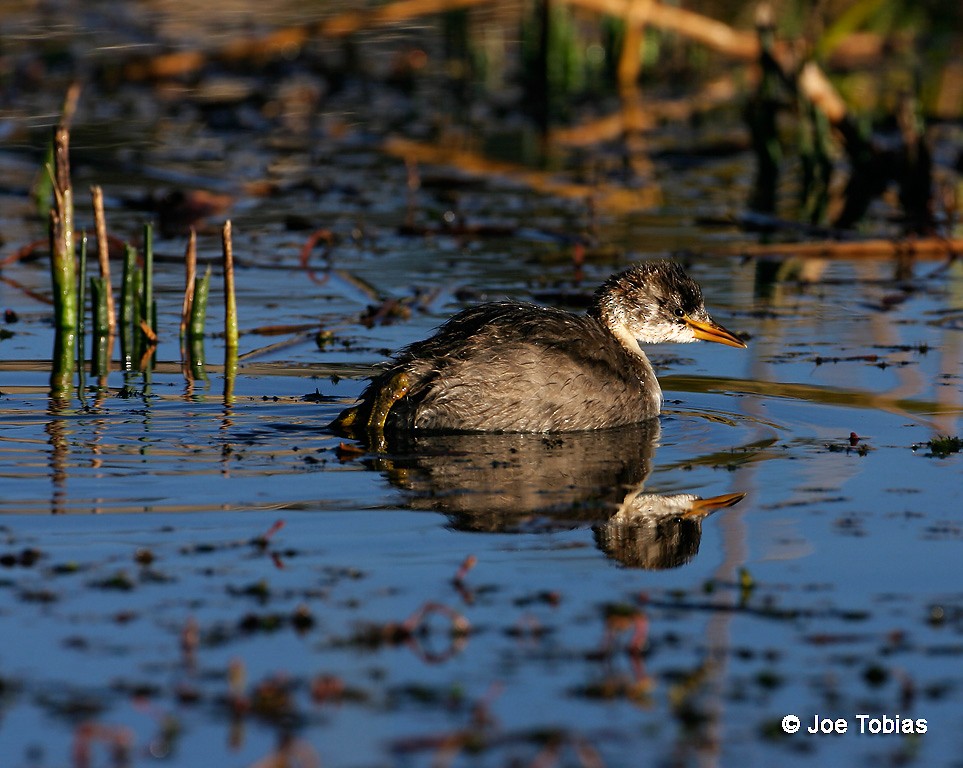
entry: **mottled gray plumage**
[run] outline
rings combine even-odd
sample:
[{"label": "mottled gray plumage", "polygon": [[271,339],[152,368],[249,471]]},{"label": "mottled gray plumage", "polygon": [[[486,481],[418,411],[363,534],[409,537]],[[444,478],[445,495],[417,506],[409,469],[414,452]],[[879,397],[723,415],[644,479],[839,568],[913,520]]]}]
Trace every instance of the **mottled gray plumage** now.
[{"label": "mottled gray plumage", "polygon": [[[402,349],[387,370],[375,378],[363,393],[355,424],[367,424],[375,398],[403,372],[411,383],[406,395],[391,406],[384,429],[544,432],[584,430],[638,423],[659,415],[662,393],[653,369],[638,343],[689,342],[703,337],[740,347],[744,344],[712,321],[704,309],[701,290],[678,265],[668,261],[643,262],[610,278],[598,290],[587,314],[580,315],[557,309],[516,302],[497,302],[470,307],[451,318],[431,337]],[[717,333],[720,338],[693,331],[693,323]]]}]

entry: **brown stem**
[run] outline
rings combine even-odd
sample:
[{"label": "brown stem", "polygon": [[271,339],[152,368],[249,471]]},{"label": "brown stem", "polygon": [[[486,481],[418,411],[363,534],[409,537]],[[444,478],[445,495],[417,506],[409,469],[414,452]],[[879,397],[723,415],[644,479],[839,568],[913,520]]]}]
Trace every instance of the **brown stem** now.
[{"label": "brown stem", "polygon": [[196,274],[196,232],[192,226],[185,254],[185,288],[180,326],[180,337],[183,346],[185,342],[190,323],[194,297]]},{"label": "brown stem", "polygon": [[109,256],[109,244],[105,217],[102,188],[94,185],[91,189],[95,220],[95,226],[98,248],[98,259],[100,274],[106,289],[106,302],[108,334],[111,339],[116,335],[116,319],[115,304],[111,286]]}]

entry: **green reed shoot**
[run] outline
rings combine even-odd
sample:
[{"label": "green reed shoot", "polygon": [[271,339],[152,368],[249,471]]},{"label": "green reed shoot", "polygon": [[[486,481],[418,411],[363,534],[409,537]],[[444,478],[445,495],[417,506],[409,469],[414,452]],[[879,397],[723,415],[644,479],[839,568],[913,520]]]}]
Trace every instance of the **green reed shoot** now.
[{"label": "green reed shoot", "polygon": [[108,297],[112,291],[110,285],[106,278],[90,278],[91,292],[91,302],[93,326],[93,339],[94,343],[92,355],[93,374],[100,376],[107,375],[109,364],[109,355],[112,339]]},{"label": "green reed shoot", "polygon": [[227,349],[237,350],[239,335],[237,310],[235,290],[233,252],[232,239],[232,226],[229,219],[224,225],[222,231],[222,237],[225,301],[225,344]]},{"label": "green reed shoot", "polygon": [[69,156],[69,130],[64,115],[54,134],[54,163],[52,168],[48,166],[47,171],[53,181],[54,200],[49,215],[50,263],[54,310],[55,338],[50,383],[51,397],[62,400],[68,396],[72,384],[77,342],[78,300],[76,254],[74,248],[74,232],[73,201],[70,183]]},{"label": "green reed shoot", "polygon": [[81,233],[79,262],[78,266],[79,276],[77,289],[79,306],[76,351],[76,356],[78,375],[77,394],[80,401],[85,403],[85,345],[86,323],[84,308],[86,301],[85,293],[88,238],[84,229]]},{"label": "green reed shoot", "polygon": [[120,329],[121,353],[124,360],[124,368],[130,371],[134,357],[134,320],[136,313],[137,294],[136,287],[137,280],[136,251],[129,243],[125,249],[122,275],[120,315]]},{"label": "green reed shoot", "polygon": [[33,188],[33,194],[37,212],[42,219],[48,219],[54,197],[54,184],[53,175],[48,171],[54,166],[54,146],[52,142],[47,145],[39,174]]},{"label": "green reed shoot", "polygon": [[186,334],[187,354],[184,361],[190,364],[190,378],[206,380],[205,361],[204,334],[206,315],[210,286],[211,268],[209,264],[203,277],[195,278],[193,288],[190,315]]},{"label": "green reed shoot", "polygon": [[74,216],[72,190],[70,184],[69,155],[69,130],[62,124],[55,130],[54,145],[54,167],[48,170],[54,181],[54,205],[50,212],[51,258],[51,273],[56,327],[71,336],[76,333],[78,315],[76,269],[76,256],[74,248]]},{"label": "green reed shoot", "polygon": [[155,344],[156,336],[152,337],[156,332],[156,304],[153,297],[153,256],[152,227],[148,222],[144,227],[144,252],[143,287],[140,316],[140,320],[147,325],[151,333],[144,331],[144,338],[148,343]]},{"label": "green reed shoot", "polygon": [[210,285],[211,269],[209,264],[203,277],[195,279],[192,303],[187,335],[188,339],[192,342],[203,339]]},{"label": "green reed shoot", "polygon": [[78,268],[79,276],[77,283],[77,300],[79,309],[77,327],[78,345],[77,360],[82,369],[85,361],[84,348],[84,343],[86,331],[86,318],[84,310],[86,303],[86,284],[88,239],[86,230],[81,230],[80,249]]},{"label": "green reed shoot", "polygon": [[133,271],[133,288],[135,300],[135,308],[132,331],[133,337],[132,353],[135,369],[139,371],[142,367],[140,363],[146,344],[146,339],[142,329],[141,315],[142,311],[144,278],[144,270],[138,265]]},{"label": "green reed shoot", "polygon": [[223,225],[222,236],[225,298],[225,350],[224,373],[224,400],[226,405],[232,403],[234,399],[234,385],[238,362],[238,341],[239,335],[237,309],[235,291],[232,237],[232,226],[230,220]]}]

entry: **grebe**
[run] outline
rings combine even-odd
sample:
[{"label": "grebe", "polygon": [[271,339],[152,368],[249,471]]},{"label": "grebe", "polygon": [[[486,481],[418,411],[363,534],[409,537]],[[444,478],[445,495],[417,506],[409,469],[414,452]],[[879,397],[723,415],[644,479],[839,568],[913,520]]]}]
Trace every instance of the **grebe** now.
[{"label": "grebe", "polygon": [[586,315],[514,301],[481,304],[462,311],[443,324],[433,336],[400,350],[387,370],[375,377],[363,392],[360,403],[342,412],[330,428],[353,436],[395,430],[511,432],[562,432],[606,428],[641,422],[660,415],[663,395],[654,371],[639,343],[710,341],[745,349],[746,343],[711,319],[705,308],[701,288],[674,261],[645,261],[611,277],[597,290]]}]

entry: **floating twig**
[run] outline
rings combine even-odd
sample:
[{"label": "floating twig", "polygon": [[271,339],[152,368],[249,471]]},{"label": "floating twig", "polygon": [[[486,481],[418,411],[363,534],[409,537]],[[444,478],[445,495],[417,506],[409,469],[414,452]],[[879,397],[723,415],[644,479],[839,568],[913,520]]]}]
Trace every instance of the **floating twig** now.
[{"label": "floating twig", "polygon": [[454,582],[459,583],[463,583],[468,573],[474,568],[477,563],[477,557],[473,555],[468,555],[461,564],[453,579]]},{"label": "floating twig", "polygon": [[139,326],[150,346],[155,346],[158,342],[158,338],[152,327],[144,320],[142,319]]},{"label": "floating twig", "polygon": [[251,539],[250,544],[258,550],[265,550],[269,545],[271,540],[285,525],[285,520],[277,520],[263,533]]},{"label": "floating twig", "polygon": [[302,247],[299,257],[300,266],[307,272],[309,279],[318,284],[322,284],[326,282],[331,272],[327,271],[322,278],[317,277],[314,271],[309,265],[311,253],[319,241],[324,241],[326,245],[324,256],[327,263],[327,269],[330,270],[331,260],[331,253],[334,243],[334,237],[332,232],[328,229],[319,229],[311,234],[311,235]]},{"label": "floating twig", "polygon": [[317,336],[321,332],[317,325],[313,325],[311,331],[307,332],[300,332],[290,338],[269,344],[259,348],[251,350],[238,357],[238,361],[248,361],[259,356],[270,353],[297,345]]},{"label": "floating twig", "polygon": [[614,213],[640,210],[662,204],[661,188],[655,187],[644,187],[629,189],[611,184],[603,185],[590,185],[562,179],[555,173],[533,170],[516,164],[492,160],[472,151],[453,149],[433,144],[396,137],[392,137],[382,144],[382,150],[387,154],[427,165],[447,165],[456,167],[463,173],[477,177],[502,177],[542,193],[570,199],[584,199],[594,194],[597,206]]},{"label": "floating twig", "polygon": [[89,721],[76,726],[72,748],[73,766],[87,766],[93,764],[93,745],[97,742],[103,743],[109,750],[112,756],[112,760],[115,765],[125,765],[129,763],[130,755],[133,750],[134,738],[132,731],[124,726],[107,725]]},{"label": "floating twig", "polygon": [[912,257],[918,260],[932,261],[953,258],[963,252],[963,239],[947,239],[933,237],[886,240],[878,239],[859,241],[830,241],[760,244],[749,243],[718,249],[717,252],[736,253],[747,256],[853,259],[891,259],[897,257]]}]

